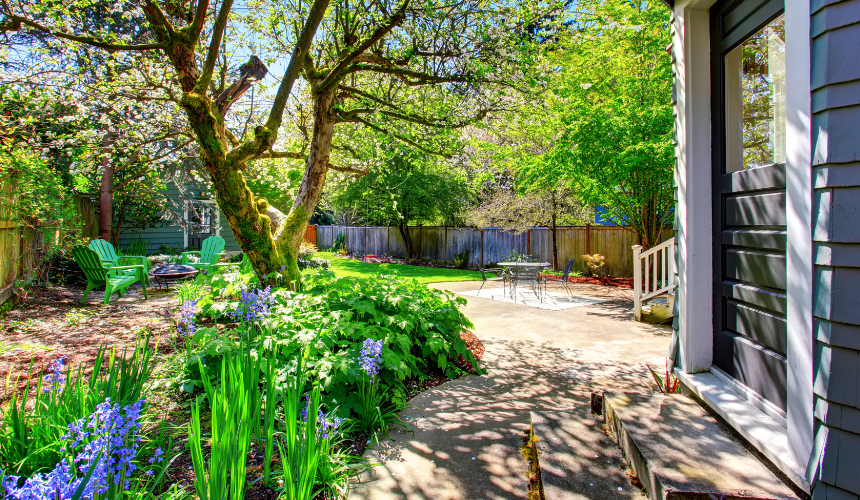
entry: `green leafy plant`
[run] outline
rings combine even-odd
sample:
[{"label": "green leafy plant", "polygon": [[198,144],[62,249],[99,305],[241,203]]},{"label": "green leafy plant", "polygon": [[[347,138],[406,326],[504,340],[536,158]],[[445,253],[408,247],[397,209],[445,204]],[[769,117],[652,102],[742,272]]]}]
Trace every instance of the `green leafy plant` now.
[{"label": "green leafy plant", "polygon": [[[283,399],[285,427],[278,443],[282,467],[283,494],[286,498],[298,500],[309,500],[315,497],[317,493],[314,489],[323,448],[324,438],[319,430],[320,402],[320,390],[317,385],[308,395],[303,410],[302,399],[303,389],[305,385],[303,363],[299,358],[295,373],[286,380]],[[322,424],[326,425],[324,415]]]},{"label": "green leafy plant", "polygon": [[455,267],[460,268],[458,269],[463,269],[467,266],[469,258],[470,253],[471,252],[467,249],[460,253],[455,253],[453,258]]},{"label": "green leafy plant", "polygon": [[656,392],[668,394],[679,393],[680,391],[680,382],[668,368],[668,359],[667,361],[665,376],[661,377],[657,372],[646,363],[647,366],[656,384]]},{"label": "green leafy plant", "polygon": [[64,316],[66,325],[70,327],[76,327],[85,322],[91,317],[97,314],[94,310],[79,308],[69,310]]},{"label": "green leafy plant", "polygon": [[182,304],[190,300],[196,300],[206,295],[207,291],[205,285],[196,281],[181,281],[176,287],[176,297],[179,303]]},{"label": "green leafy plant", "polygon": [[346,247],[345,246],[345,236],[343,232],[339,232],[334,241],[331,251],[336,252],[344,251]]},{"label": "green leafy plant", "polygon": [[[387,403],[404,403],[406,398],[405,379],[424,379],[431,374],[443,374],[452,379],[462,372],[455,363],[461,356],[477,367],[477,363],[459,333],[472,325],[460,310],[466,300],[445,291],[430,289],[414,281],[398,278],[396,274],[382,274],[373,278],[338,277],[329,271],[315,270],[306,274],[302,294],[278,290],[270,293],[279,304],[269,308],[269,314],[261,321],[254,322],[254,336],[265,345],[276,343],[281,346],[275,362],[281,367],[287,366],[304,344],[308,346],[310,363],[308,369],[321,386],[323,402],[327,407],[337,408],[338,416],[347,417],[360,408],[359,387],[362,377],[358,354],[366,338],[380,339],[384,345],[378,383]],[[203,386],[197,358],[207,365],[238,345],[230,338],[245,330],[241,328],[220,333],[208,329],[200,329],[194,335],[186,371],[178,379],[188,391]],[[241,291],[256,287],[256,277],[251,274],[227,278],[215,276],[212,280],[212,291],[197,302],[202,315],[213,318],[228,318],[239,308]]]},{"label": "green leafy plant", "polygon": [[189,438],[192,460],[195,472],[195,490],[199,498],[205,500],[220,500],[230,498],[244,498],[246,478],[246,463],[252,436],[259,427],[261,400],[258,388],[261,366],[260,359],[249,348],[239,352],[233,351],[223,357],[220,369],[220,385],[216,387],[210,383],[208,377],[202,377],[211,411],[211,452],[207,463],[203,456],[203,437],[201,429],[201,413],[202,401],[199,397],[192,407],[191,431]]},{"label": "green leafy plant", "polygon": [[149,240],[145,240],[141,235],[135,234],[130,240],[128,244],[125,249],[125,254],[135,256],[146,256],[149,245]]},{"label": "green leafy plant", "polygon": [[380,435],[387,437],[389,427],[398,425],[410,430],[412,428],[401,418],[400,413],[406,406],[401,403],[386,403],[385,393],[380,393],[377,378],[382,361],[383,342],[366,339],[361,350],[359,363],[364,373],[359,384],[359,404],[357,410],[357,417],[349,422],[348,432],[354,435],[371,436],[377,443]]}]

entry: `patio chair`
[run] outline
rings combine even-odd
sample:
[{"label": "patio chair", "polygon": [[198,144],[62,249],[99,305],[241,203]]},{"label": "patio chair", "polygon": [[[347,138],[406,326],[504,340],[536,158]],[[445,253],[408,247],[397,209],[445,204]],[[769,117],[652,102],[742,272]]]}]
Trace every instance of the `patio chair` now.
[{"label": "patio chair", "polygon": [[[199,251],[190,251],[182,252],[181,257],[181,264],[190,266],[196,269],[209,271],[212,268],[222,267],[230,264],[217,264],[221,257],[225,255],[224,249],[225,245],[225,240],[219,236],[211,236],[204,240]],[[189,262],[189,256],[192,254],[197,254],[201,260],[193,263]]]},{"label": "patio chair", "polygon": [[570,296],[572,293],[568,283],[568,279],[574,263],[574,259],[569,259],[563,273],[562,277],[548,276],[543,278],[544,291],[546,288],[547,282],[552,281],[560,281]]},{"label": "patio chair", "polygon": [[479,268],[482,276],[482,283],[477,293],[479,294],[484,285],[489,281],[495,282],[500,281],[503,283],[503,294],[508,282],[508,276],[502,272],[498,276],[492,277],[487,277],[487,273],[493,273],[494,271],[489,269]]},{"label": "patio chair", "polygon": [[[135,283],[140,282],[143,286],[144,297],[147,298],[145,266],[139,264],[128,266],[113,266],[105,263],[97,252],[83,245],[77,245],[72,250],[73,257],[83,271],[88,283],[80,303],[85,303],[87,297],[92,289],[105,285],[104,305],[108,305],[112,293],[118,293],[122,298],[126,288]],[[129,276],[128,271],[134,273]]]},{"label": "patio chair", "polygon": [[511,283],[511,293],[516,303],[517,296],[517,289],[522,285],[529,285],[531,289],[538,297],[541,302],[543,301],[543,297],[541,293],[541,286],[540,269],[536,267],[514,266],[510,277]]},{"label": "patio chair", "polygon": [[[126,255],[118,256],[112,243],[106,240],[100,239],[93,239],[89,244],[88,248],[97,253],[103,263],[112,267],[118,267],[123,260],[132,262],[136,265],[142,265],[144,268],[145,280],[145,284],[149,286],[149,262],[145,256],[139,255]],[[134,269],[126,269],[121,273],[128,276],[134,276],[136,272]]]}]

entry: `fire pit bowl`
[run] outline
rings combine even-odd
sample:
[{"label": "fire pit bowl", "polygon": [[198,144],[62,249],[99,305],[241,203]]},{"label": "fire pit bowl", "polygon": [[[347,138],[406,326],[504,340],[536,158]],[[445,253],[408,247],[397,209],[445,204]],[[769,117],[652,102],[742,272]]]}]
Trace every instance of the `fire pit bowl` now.
[{"label": "fire pit bowl", "polygon": [[196,276],[200,271],[191,266],[176,264],[165,264],[154,269],[151,273],[154,280],[160,287],[164,286],[169,291],[169,284]]}]

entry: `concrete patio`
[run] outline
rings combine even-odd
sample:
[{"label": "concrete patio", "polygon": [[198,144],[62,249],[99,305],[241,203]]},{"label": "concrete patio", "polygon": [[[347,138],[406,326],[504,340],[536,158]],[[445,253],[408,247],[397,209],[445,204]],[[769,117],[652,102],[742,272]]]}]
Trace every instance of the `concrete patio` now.
[{"label": "concrete patio", "polygon": [[[573,295],[600,299],[604,302],[560,310],[547,310],[482,297],[488,286],[476,297],[467,297],[466,315],[475,325],[474,331],[487,348],[482,365],[489,371],[484,377],[471,375],[443,384],[416,397],[405,413],[414,427],[414,434],[395,430],[391,435],[393,439],[369,450],[367,455],[372,462],[381,463],[354,490],[349,498],[357,500],[409,499],[413,500],[506,499],[525,498],[527,493],[526,464],[519,451],[530,422],[530,411],[563,411],[588,409],[591,391],[599,389],[614,391],[648,391],[647,384],[650,379],[644,362],[663,368],[671,334],[670,328],[633,322],[632,291],[591,285],[572,285]],[[457,292],[477,290],[480,282],[441,283],[434,287]]]}]

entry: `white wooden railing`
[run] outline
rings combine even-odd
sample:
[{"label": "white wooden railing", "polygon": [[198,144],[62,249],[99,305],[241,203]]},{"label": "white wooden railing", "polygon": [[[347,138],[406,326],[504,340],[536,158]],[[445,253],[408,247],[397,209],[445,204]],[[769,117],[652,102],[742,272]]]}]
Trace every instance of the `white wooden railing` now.
[{"label": "white wooden railing", "polygon": [[[634,278],[634,312],[636,320],[641,320],[642,303],[662,294],[673,291],[675,287],[675,238],[672,238],[644,252],[640,245],[633,246]],[[643,278],[643,267],[644,269],[644,281]]]}]

